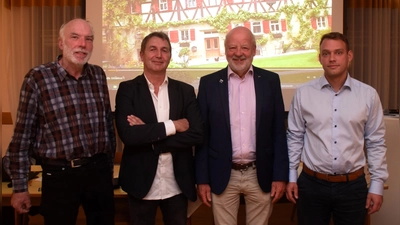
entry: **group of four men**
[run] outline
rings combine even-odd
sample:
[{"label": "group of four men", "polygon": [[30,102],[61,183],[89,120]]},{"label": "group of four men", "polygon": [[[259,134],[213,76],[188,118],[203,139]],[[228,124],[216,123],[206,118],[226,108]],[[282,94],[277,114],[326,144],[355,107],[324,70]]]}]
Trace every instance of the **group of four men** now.
[{"label": "group of four men", "polygon": [[[212,206],[215,225],[236,225],[240,198],[243,194],[246,204],[246,225],[267,225],[274,204],[286,193],[287,199],[297,204],[299,225],[329,224],[331,216],[336,224],[363,224],[366,216],[379,210],[383,200],[383,186],[388,176],[385,156],[386,148],[384,139],[385,129],[382,109],[378,94],[373,88],[350,77],[347,70],[353,56],[347,40],[342,34],[334,32],[326,34],[321,38],[319,60],[324,70],[323,76],[297,88],[289,113],[287,130],[279,74],[253,66],[252,62],[256,52],[256,41],[251,31],[244,27],[235,27],[225,37],[225,53],[228,64],[226,68],[201,78],[197,98],[193,86],[167,77],[166,71],[171,59],[171,42],[164,32],[153,32],[144,38],[141,45],[140,56],[143,66],[143,74],[131,80],[120,83],[116,97],[115,120],[117,129],[124,146],[118,183],[128,194],[131,225],[154,225],[157,208],[161,208],[164,223],[168,225],[186,225],[188,200],[195,202],[197,195],[205,205]],[[99,66],[88,64],[93,48],[93,28],[84,19],[73,19],[60,27],[59,47],[63,51],[56,61],[33,68],[25,77],[21,90],[19,106],[14,134],[4,159],[4,165],[13,182],[12,206],[20,213],[28,213],[30,205],[27,178],[31,157],[40,159],[43,170],[41,213],[46,225],[75,224],[79,206],[83,207],[89,225],[114,224],[113,186],[112,182],[115,136],[105,73]],[[368,188],[364,174],[367,154],[372,183]],[[299,162],[303,162],[302,172],[298,178]]]}]

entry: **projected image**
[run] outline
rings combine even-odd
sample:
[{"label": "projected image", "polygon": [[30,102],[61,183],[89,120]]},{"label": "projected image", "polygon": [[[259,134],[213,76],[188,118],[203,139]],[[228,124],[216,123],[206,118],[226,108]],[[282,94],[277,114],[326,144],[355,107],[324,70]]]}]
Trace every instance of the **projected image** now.
[{"label": "projected image", "polygon": [[244,26],[250,29],[256,37],[257,50],[253,65],[274,71],[280,75],[283,88],[292,88],[300,84],[322,75],[321,65],[318,61],[318,53],[319,39],[323,34],[331,31],[332,23],[332,0],[102,0],[102,36],[103,58],[102,65],[109,78],[110,89],[117,89],[119,83],[123,80],[130,79],[142,73],[142,64],[139,53],[142,39],[152,31],[162,31],[168,34],[172,45],[172,57],[168,72],[168,76],[190,83],[197,88],[198,82],[200,77],[227,66],[227,62],[225,58],[224,39],[228,31],[237,26]]}]

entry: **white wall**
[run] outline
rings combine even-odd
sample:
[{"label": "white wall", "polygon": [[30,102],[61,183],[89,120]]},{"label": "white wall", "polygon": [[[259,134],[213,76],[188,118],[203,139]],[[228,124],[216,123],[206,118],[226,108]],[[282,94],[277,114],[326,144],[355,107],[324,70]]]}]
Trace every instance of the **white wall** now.
[{"label": "white wall", "polygon": [[371,215],[371,225],[396,225],[400,224],[400,140],[400,128],[399,117],[395,117],[385,116],[386,131],[387,157],[388,168],[389,172],[389,177],[387,183],[389,187],[388,189],[384,191],[384,199],[383,204],[379,212]]}]

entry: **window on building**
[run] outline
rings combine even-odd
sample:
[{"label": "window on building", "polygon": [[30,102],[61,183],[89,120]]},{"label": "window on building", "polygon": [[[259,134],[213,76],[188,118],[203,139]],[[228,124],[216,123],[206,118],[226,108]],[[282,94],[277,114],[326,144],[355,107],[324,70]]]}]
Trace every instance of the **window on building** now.
[{"label": "window on building", "polygon": [[261,22],[253,22],[252,25],[252,31],[254,34],[261,33],[262,33],[262,27]]},{"label": "window on building", "polygon": [[208,6],[219,6],[219,1],[221,0],[204,0],[204,1],[207,5]]},{"label": "window on building", "polygon": [[326,17],[319,17],[316,19],[317,25],[317,29],[326,29],[327,27]]},{"label": "window on building", "polygon": [[219,47],[218,38],[207,38],[206,41],[206,48],[207,50],[218,49]]},{"label": "window on building", "polygon": [[190,7],[196,7],[196,0],[187,0],[187,6]]},{"label": "window on building", "polygon": [[159,0],[159,7],[160,11],[164,11],[168,10],[168,7],[167,0]]},{"label": "window on building", "polygon": [[205,31],[204,34],[207,35],[219,34],[219,32],[217,31]]},{"label": "window on building", "polygon": [[272,33],[279,33],[280,31],[280,25],[278,21],[270,21],[270,29]]},{"label": "window on building", "polygon": [[211,49],[212,43],[211,45],[212,40],[211,39],[207,39],[206,42],[206,49]]},{"label": "window on building", "polygon": [[190,35],[189,37],[190,33],[189,30],[181,30],[180,33],[180,40],[182,41],[186,41],[190,40]]}]

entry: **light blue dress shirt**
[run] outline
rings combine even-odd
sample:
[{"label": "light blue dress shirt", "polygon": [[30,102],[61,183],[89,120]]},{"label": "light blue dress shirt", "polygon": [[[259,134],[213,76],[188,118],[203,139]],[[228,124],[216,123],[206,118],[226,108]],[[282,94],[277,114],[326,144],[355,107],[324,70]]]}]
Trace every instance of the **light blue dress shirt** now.
[{"label": "light blue dress shirt", "polygon": [[313,80],[297,88],[290,109],[288,119],[288,146],[290,167],[289,182],[296,182],[298,174],[297,170],[301,161],[314,171],[326,174],[343,174],[352,172],[365,166],[366,162],[365,152],[367,156],[371,180],[369,192],[382,195],[384,184],[388,177],[386,158],[385,128],[383,111],[379,97],[375,89],[370,86],[352,78],[348,74],[346,82],[338,92],[334,91],[324,76]]}]

